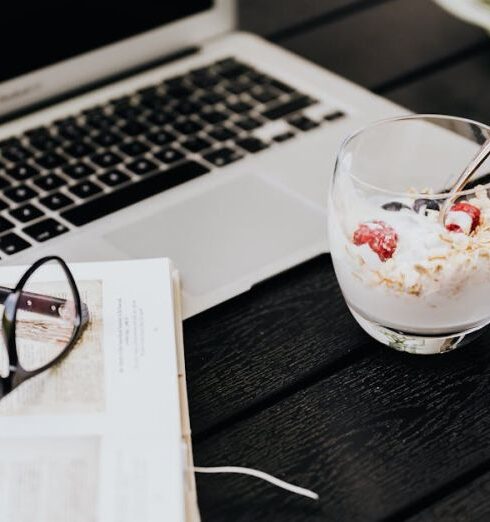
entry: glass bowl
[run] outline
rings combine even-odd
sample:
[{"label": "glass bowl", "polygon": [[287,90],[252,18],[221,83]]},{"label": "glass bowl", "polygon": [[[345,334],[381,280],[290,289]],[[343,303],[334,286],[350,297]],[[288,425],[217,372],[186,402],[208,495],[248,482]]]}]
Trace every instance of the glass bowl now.
[{"label": "glass bowl", "polygon": [[490,127],[467,119],[437,115],[411,115],[379,121],[353,134],[345,140],[338,155],[329,193],[328,214],[329,245],[337,278],[348,307],[359,324],[375,339],[396,349],[416,353],[440,353],[453,349],[490,322],[490,198],[490,162],[488,158],[480,167],[464,190],[458,193],[443,221],[440,214],[450,189],[467,164],[490,136]]}]

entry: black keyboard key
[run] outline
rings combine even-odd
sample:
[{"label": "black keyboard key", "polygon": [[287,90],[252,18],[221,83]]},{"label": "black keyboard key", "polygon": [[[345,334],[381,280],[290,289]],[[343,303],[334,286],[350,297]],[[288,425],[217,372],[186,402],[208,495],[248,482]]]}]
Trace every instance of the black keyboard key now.
[{"label": "black keyboard key", "polygon": [[194,114],[198,112],[202,106],[201,104],[193,101],[184,100],[175,105],[174,110],[179,114],[184,116],[188,116]]},{"label": "black keyboard key", "polygon": [[150,86],[141,89],[137,91],[137,93],[143,100],[146,99],[151,98],[158,97],[159,93],[160,93],[159,88],[158,86]]},{"label": "black keyboard key", "polygon": [[52,190],[56,189],[64,185],[66,182],[64,179],[54,174],[46,174],[48,175],[41,176],[34,181],[35,185],[36,185],[43,190],[48,192]]},{"label": "black keyboard key", "polygon": [[36,191],[26,185],[21,185],[4,191],[5,196],[16,203],[21,203],[33,198],[37,195]]},{"label": "black keyboard key", "polygon": [[131,104],[125,104],[127,105],[122,105],[116,108],[114,112],[120,119],[127,120],[134,120],[143,114],[144,110],[142,107]]},{"label": "black keyboard key", "polygon": [[168,88],[169,87],[179,87],[184,85],[185,81],[185,77],[186,76],[182,75],[180,76],[172,77],[165,80],[164,79],[163,85]]},{"label": "black keyboard key", "polygon": [[155,110],[150,113],[146,115],[146,119],[151,123],[157,126],[162,126],[166,124],[173,123],[176,119],[176,115],[172,112],[159,110]]},{"label": "black keyboard key", "polygon": [[143,134],[147,129],[146,125],[138,121],[129,121],[119,128],[125,134],[132,137],[135,136]]},{"label": "black keyboard key", "polygon": [[141,155],[149,151],[149,147],[145,144],[138,140],[136,140],[129,142],[125,143],[119,146],[119,150],[123,153],[131,157],[136,157]]},{"label": "black keyboard key", "polygon": [[104,129],[108,129],[115,125],[116,119],[112,116],[107,115],[101,109],[96,109],[90,112],[86,113],[85,112],[86,122],[92,128],[100,130]]},{"label": "black keyboard key", "polygon": [[246,117],[236,121],[235,124],[237,126],[244,130],[249,131],[253,130],[263,125],[262,124],[262,123],[256,119],[251,117]]},{"label": "black keyboard key", "polygon": [[68,161],[64,157],[54,152],[49,152],[35,159],[36,163],[45,169],[50,170],[58,167],[66,163]]},{"label": "black keyboard key", "polygon": [[200,115],[201,119],[202,119],[208,123],[213,125],[221,123],[227,120],[229,116],[225,113],[221,111],[211,111],[209,112],[202,112]]},{"label": "black keyboard key", "polygon": [[287,93],[290,94],[295,92],[295,89],[292,87],[276,79],[270,79],[270,85],[283,92],[283,93]]},{"label": "black keyboard key", "polygon": [[159,146],[163,146],[167,145],[171,143],[175,140],[175,136],[165,131],[160,130],[160,131],[153,132],[146,135],[147,139],[154,144]]},{"label": "black keyboard key", "polygon": [[11,168],[6,171],[8,175],[18,181],[22,181],[31,178],[39,173],[38,169],[37,169],[32,166],[28,164],[20,164]]},{"label": "black keyboard key", "polygon": [[54,137],[46,131],[46,132],[41,133],[30,138],[30,143],[33,147],[42,152],[46,152],[54,149],[60,145],[60,141]]},{"label": "black keyboard key", "polygon": [[10,147],[15,146],[21,146],[21,141],[17,138],[6,138],[8,139],[1,140],[0,143],[0,151],[2,151]]},{"label": "black keyboard key", "polygon": [[94,173],[96,171],[86,163],[81,162],[77,163],[68,165],[63,168],[63,172],[72,178],[78,180],[86,177]]},{"label": "black keyboard key", "polygon": [[345,113],[342,111],[339,110],[332,112],[324,116],[324,119],[327,121],[334,121],[341,118],[345,117]]},{"label": "black keyboard key", "polygon": [[14,218],[23,223],[31,221],[40,217],[44,215],[42,211],[33,205],[28,204],[10,211],[10,213]]},{"label": "black keyboard key", "polygon": [[130,171],[138,175],[144,175],[150,173],[158,168],[157,164],[143,157],[138,159],[126,165],[126,168]]},{"label": "black keyboard key", "polygon": [[252,89],[250,93],[252,97],[256,100],[261,103],[267,103],[277,98],[279,95],[278,91],[274,91],[266,86],[257,86]]},{"label": "black keyboard key", "polygon": [[243,157],[244,156],[235,150],[228,147],[224,147],[203,156],[205,159],[216,166],[223,166],[233,162]]},{"label": "black keyboard key", "polygon": [[292,132],[290,131],[279,134],[273,137],[273,140],[279,143],[282,142],[286,141],[294,137],[296,135]]},{"label": "black keyboard key", "polygon": [[98,179],[106,185],[111,187],[116,186],[132,179],[127,175],[123,173],[116,169],[112,170],[107,172],[99,176],[98,175]]},{"label": "black keyboard key", "polygon": [[252,109],[252,105],[242,101],[238,101],[240,102],[228,103],[228,108],[233,112],[240,114],[250,111]]},{"label": "black keyboard key", "polygon": [[0,233],[2,233],[15,227],[15,225],[7,219],[0,216]]},{"label": "black keyboard key", "polygon": [[192,120],[186,120],[186,121],[175,123],[173,127],[176,131],[182,134],[187,135],[194,134],[203,129],[202,125]]},{"label": "black keyboard key", "polygon": [[246,75],[249,80],[250,81],[255,84],[260,85],[265,85],[269,83],[271,79],[270,77],[264,74],[257,71],[251,71],[246,74]]},{"label": "black keyboard key", "polygon": [[16,163],[23,162],[33,155],[29,150],[20,144],[13,142],[11,145],[1,149],[2,156],[11,162]]},{"label": "black keyboard key", "polygon": [[67,119],[59,121],[55,123],[59,135],[65,139],[69,141],[78,141],[82,139],[87,133],[86,128],[78,124],[74,118],[67,118]]},{"label": "black keyboard key", "polygon": [[93,142],[97,144],[102,147],[110,147],[119,143],[122,141],[122,137],[120,134],[113,131],[106,130],[102,130],[96,134],[92,137]]},{"label": "black keyboard key", "polygon": [[206,75],[202,75],[196,76],[192,79],[192,83],[197,87],[203,89],[208,89],[217,85],[222,79],[212,74],[208,74]]},{"label": "black keyboard key", "polygon": [[233,82],[229,82],[226,86],[226,90],[231,93],[237,95],[241,94],[248,91],[252,88],[253,84],[247,81],[235,81]]},{"label": "black keyboard key", "polygon": [[110,104],[111,103],[113,108],[115,108],[119,106],[123,106],[129,104],[131,101],[131,95],[126,95],[110,100]]},{"label": "black keyboard key", "polygon": [[181,143],[183,147],[192,152],[199,152],[210,147],[211,143],[203,138],[195,137],[191,137]]},{"label": "black keyboard key", "polygon": [[215,128],[209,132],[209,135],[216,140],[221,141],[225,141],[233,138],[237,136],[237,133],[233,130],[229,128],[225,127],[217,127]]},{"label": "black keyboard key", "polygon": [[253,137],[246,137],[248,138],[241,139],[236,141],[237,145],[238,145],[243,149],[249,152],[254,153],[258,152],[268,147],[268,144],[257,138]]},{"label": "black keyboard key", "polygon": [[64,149],[64,152],[73,158],[78,159],[82,158],[91,154],[94,152],[94,148],[86,142],[82,141],[78,141],[73,143]]},{"label": "black keyboard key", "polygon": [[11,184],[5,177],[1,176],[0,177],[0,189],[3,189],[11,186]]},{"label": "black keyboard key", "polygon": [[170,164],[180,160],[184,158],[184,154],[172,147],[167,148],[162,150],[155,154],[154,155],[156,158],[166,164]]},{"label": "black keyboard key", "polygon": [[233,59],[225,60],[218,63],[219,69],[219,74],[225,78],[229,79],[236,78],[251,71],[251,69],[245,65],[240,63]]},{"label": "black keyboard key", "polygon": [[209,92],[200,96],[199,99],[203,104],[208,105],[215,105],[222,102],[226,100],[226,96],[220,93],[214,92]]},{"label": "black keyboard key", "polygon": [[190,97],[192,94],[192,90],[187,87],[183,85],[175,85],[173,86],[169,86],[166,91],[167,95],[173,98],[178,100]]},{"label": "black keyboard key", "polygon": [[315,103],[315,101],[307,96],[299,96],[287,102],[282,103],[275,106],[266,110],[262,114],[263,116],[271,120],[274,120],[282,118],[292,113],[303,109]]},{"label": "black keyboard key", "polygon": [[43,242],[60,235],[68,231],[68,228],[55,220],[51,218],[49,218],[33,225],[27,227],[23,229],[24,233],[25,233],[34,239],[39,242]]},{"label": "black keyboard key", "polygon": [[9,255],[12,255],[25,249],[31,246],[28,242],[12,232],[0,237],[0,250]]},{"label": "black keyboard key", "polygon": [[58,210],[66,207],[75,201],[63,193],[59,192],[60,193],[55,193],[41,199],[40,198],[40,202],[46,207],[51,210]]},{"label": "black keyboard key", "polygon": [[104,168],[111,167],[116,165],[122,161],[122,157],[112,152],[108,151],[95,155],[91,157],[91,161],[96,164]]},{"label": "black keyboard key", "polygon": [[101,187],[90,181],[83,181],[69,188],[70,191],[74,194],[80,198],[84,199],[92,196],[102,191]]},{"label": "black keyboard key", "polygon": [[307,117],[302,115],[298,115],[289,119],[288,122],[293,126],[302,131],[307,131],[315,128],[319,126],[319,124]]},{"label": "black keyboard key", "polygon": [[156,175],[146,178],[139,182],[127,186],[86,203],[68,210],[62,213],[62,217],[76,226],[80,226],[100,218],[150,197],[209,172],[209,169],[196,162],[189,161],[160,172]]}]

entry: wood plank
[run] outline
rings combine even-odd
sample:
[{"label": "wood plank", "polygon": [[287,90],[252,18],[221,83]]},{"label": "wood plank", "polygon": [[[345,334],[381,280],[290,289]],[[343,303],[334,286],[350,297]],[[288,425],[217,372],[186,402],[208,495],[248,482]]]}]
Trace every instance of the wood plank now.
[{"label": "wood plank", "polygon": [[263,521],[273,518],[286,522],[300,520],[347,520],[351,521],[400,520],[399,513],[431,492],[437,490],[490,458],[489,386],[490,382],[490,331],[470,346],[440,357],[415,356],[380,347],[373,355],[337,373],[217,435],[195,445],[195,460],[200,465],[234,464],[258,468],[317,491],[321,498],[318,505],[249,479],[236,477],[203,477],[199,479],[199,497],[204,521],[246,520]]},{"label": "wood plank", "polygon": [[238,5],[239,29],[256,33],[264,36],[293,27],[306,21],[314,19],[331,13],[339,9],[366,2],[366,0],[303,0],[299,2],[296,0],[281,0],[280,7],[277,0],[239,0]]},{"label": "wood plank", "polygon": [[462,116],[478,120],[490,124],[490,97],[488,93],[490,82],[490,42],[488,50],[454,65],[435,72],[393,90],[384,93],[388,98],[416,112],[422,113],[429,112]]},{"label": "wood plank", "polygon": [[464,487],[458,490],[415,515],[407,519],[407,522],[446,522],[451,520],[460,521],[484,522],[490,520],[490,473],[487,473],[472,481]]},{"label": "wood plank", "polygon": [[467,24],[453,17],[432,2],[425,0],[399,0],[392,2],[382,3],[368,10],[364,10],[353,16],[345,18],[289,39],[278,42],[283,46],[343,76],[372,89],[394,78],[407,74],[423,65],[429,65],[484,40],[488,37],[482,30]]},{"label": "wood plank", "polygon": [[330,256],[325,255],[269,280],[246,294],[188,320],[184,324],[184,334],[190,409],[193,430],[196,436],[217,423],[222,423],[239,411],[259,406],[260,402],[270,400],[277,393],[287,393],[287,389],[318,378],[328,371],[333,364],[345,360],[363,348],[367,339],[350,314],[343,300],[334,274]]}]

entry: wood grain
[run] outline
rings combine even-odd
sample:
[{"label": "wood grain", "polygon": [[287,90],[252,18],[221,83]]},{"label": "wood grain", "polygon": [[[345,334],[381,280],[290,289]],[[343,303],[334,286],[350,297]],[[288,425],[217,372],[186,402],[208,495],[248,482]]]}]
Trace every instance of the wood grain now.
[{"label": "wood grain", "polygon": [[350,315],[340,293],[335,277],[330,257],[325,255],[276,277],[254,288],[251,292],[219,306],[185,322],[184,334],[191,417],[194,433],[198,438],[201,432],[247,408],[260,407],[260,403],[272,400],[278,392],[287,395],[289,388],[305,385],[329,372],[330,365],[348,358],[362,349],[368,339]]},{"label": "wood grain", "polygon": [[464,487],[459,488],[458,490],[436,502],[431,506],[421,511],[417,514],[407,519],[407,522],[463,522],[467,521],[478,522],[487,522],[490,518],[490,473],[486,473],[472,481]]},{"label": "wood grain", "polygon": [[490,373],[489,333],[471,346],[444,356],[416,357],[380,347],[374,354],[213,437],[195,445],[196,462],[200,465],[236,464],[259,468],[317,491],[322,499],[317,507],[260,483],[232,477],[199,480],[203,520],[271,520],[279,505],[281,521],[298,520],[297,510],[305,509],[304,520],[347,520],[352,521],[399,520],[397,513],[424,496],[490,458],[490,420],[488,416]]},{"label": "wood grain", "polygon": [[240,0],[238,3],[238,13],[239,29],[246,31],[250,31],[265,36],[281,31],[292,28],[307,21],[316,20],[320,17],[330,14],[344,8],[366,3],[368,0],[281,0],[278,4],[278,0]]},{"label": "wood grain", "polygon": [[488,93],[490,82],[490,40],[484,49],[479,53],[462,61],[427,74],[398,88],[389,91],[385,94],[394,101],[418,113],[431,112],[462,116],[478,120],[485,123],[490,123],[490,97]]},{"label": "wood grain", "polygon": [[371,89],[375,89],[379,86],[399,76],[403,76],[424,65],[429,65],[486,39],[485,33],[481,30],[464,23],[448,14],[432,2],[425,0],[399,0],[392,2],[382,3],[368,10],[361,11],[355,15],[321,27],[287,40],[281,40],[279,44],[335,72]]}]

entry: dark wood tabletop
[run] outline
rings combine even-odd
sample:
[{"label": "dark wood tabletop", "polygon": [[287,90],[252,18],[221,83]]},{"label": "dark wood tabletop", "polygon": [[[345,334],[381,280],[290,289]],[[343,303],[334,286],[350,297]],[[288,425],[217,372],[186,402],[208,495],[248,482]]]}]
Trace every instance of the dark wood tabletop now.
[{"label": "dark wood tabletop", "polygon": [[[328,254],[305,263],[254,287],[251,291],[185,322],[185,345],[195,460],[197,465],[239,465],[257,468],[320,493],[319,503],[287,493],[255,479],[234,475],[198,475],[198,493],[203,522],[212,521],[415,521],[490,520],[490,332],[483,335],[471,345],[442,356],[414,356],[393,351],[372,341],[351,318],[339,290]],[[414,111],[454,114],[490,123],[490,40],[485,32],[453,17],[428,0],[242,0],[240,5],[241,27],[259,34]]]}]

